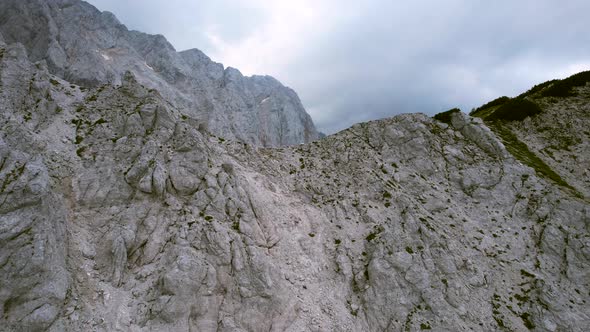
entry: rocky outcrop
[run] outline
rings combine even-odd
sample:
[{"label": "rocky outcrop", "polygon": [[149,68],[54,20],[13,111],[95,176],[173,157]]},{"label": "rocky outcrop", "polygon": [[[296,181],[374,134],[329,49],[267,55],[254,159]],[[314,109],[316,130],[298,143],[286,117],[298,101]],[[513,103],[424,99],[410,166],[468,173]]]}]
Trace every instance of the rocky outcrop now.
[{"label": "rocky outcrop", "polygon": [[571,184],[582,197],[590,197],[590,132],[585,125],[590,122],[590,89],[585,87],[576,89],[576,95],[568,98],[534,98],[542,107],[544,112],[534,117],[529,117],[522,121],[514,121],[506,124],[516,138],[526,143],[530,150],[562,178],[565,183]]},{"label": "rocky outcrop", "polygon": [[66,267],[65,229],[67,216],[63,199],[52,191],[51,181],[45,166],[40,158],[36,158],[17,150],[0,140],[0,176],[2,183],[0,190],[0,248],[2,249],[0,257],[0,310],[3,314],[2,321],[3,329],[16,331],[25,328],[32,330],[44,330],[49,328],[61,311],[70,283],[70,275]]},{"label": "rocky outcrop", "polygon": [[[0,204],[0,330],[95,331],[342,331],[489,330],[584,331],[589,324],[589,234],[590,206],[587,199],[542,176],[512,155],[496,134],[481,121],[456,112],[448,125],[417,113],[361,124],[313,143],[286,148],[269,149],[217,136],[173,105],[158,91],[144,87],[134,73],[123,74],[118,85],[106,84],[87,89],[52,74],[47,61],[31,62],[22,44],[0,45]],[[224,70],[220,76],[237,90],[247,89],[236,71]],[[584,179],[570,178],[572,186],[588,189]],[[254,78],[264,86],[268,78]],[[569,150],[573,158],[581,149]]]},{"label": "rocky outcrop", "polygon": [[96,87],[107,83],[117,85],[125,72],[131,71],[139,82],[149,88],[157,89],[167,102],[171,103],[185,115],[207,126],[212,133],[230,139],[236,139],[256,145],[269,146],[283,146],[310,142],[318,138],[318,134],[310,117],[305,111],[296,93],[271,77],[263,76],[244,77],[239,71],[214,62],[197,49],[177,52],[162,35],[150,35],[135,31],[129,31],[111,13],[103,12],[80,0],[8,0],[0,2],[0,31],[9,44],[17,42],[23,44],[32,61],[44,60],[51,73],[70,82],[86,87]]}]

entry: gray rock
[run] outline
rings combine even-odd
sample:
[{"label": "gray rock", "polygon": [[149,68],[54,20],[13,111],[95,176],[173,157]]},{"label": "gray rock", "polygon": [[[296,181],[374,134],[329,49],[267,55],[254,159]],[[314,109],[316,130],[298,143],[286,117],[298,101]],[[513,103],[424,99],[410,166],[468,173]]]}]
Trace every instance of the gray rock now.
[{"label": "gray rock", "polygon": [[[543,114],[508,127],[560,175],[574,169],[565,187],[523,162],[489,125],[466,115],[454,115],[451,127],[422,114],[407,114],[355,126],[312,143],[282,148],[263,148],[215,136],[202,129],[165,90],[151,90],[140,72],[130,70],[112,78],[121,84],[102,84],[86,89],[64,78],[80,83],[81,76],[57,72],[58,58],[28,52],[26,31],[4,26],[1,31],[8,43],[0,48],[0,331],[416,331],[498,330],[585,331],[590,324],[590,261],[588,183],[573,161],[585,166],[590,120],[583,111],[590,87],[581,87],[577,96],[561,99],[556,104],[542,99]],[[91,23],[145,38],[139,45],[156,44],[140,51],[151,57],[149,49],[163,52],[169,48],[163,38],[126,32],[111,14],[99,14],[86,3],[65,0],[48,2],[4,1],[0,22],[7,21],[6,10],[48,19],[87,11]],[[199,79],[224,82],[227,106],[250,102],[229,94],[256,96],[274,83],[269,77],[243,78],[239,72],[209,63],[203,53],[188,51],[177,56],[203,72]],[[542,154],[553,133],[572,143],[569,150],[552,149],[554,156],[563,155],[563,163]],[[161,62],[154,85],[177,76],[181,67],[174,59]],[[262,105],[296,97],[292,94],[272,94]],[[100,42],[124,43],[106,32]],[[14,39],[24,33],[23,45]],[[548,116],[560,119],[548,125]],[[109,54],[124,62],[112,49]]]},{"label": "gray rock", "polygon": [[0,188],[0,246],[1,250],[0,261],[0,309],[2,313],[2,330],[45,330],[56,320],[66,297],[66,293],[70,285],[70,274],[66,267],[66,232],[67,216],[63,199],[52,191],[48,172],[41,158],[34,158],[7,145],[0,138],[0,151],[1,159],[0,178],[2,184]]},{"label": "gray rock", "polygon": [[154,88],[185,115],[208,125],[210,132],[228,139],[236,139],[256,145],[271,146],[290,145],[311,142],[319,137],[312,120],[303,107],[296,93],[271,77],[263,76],[244,77],[237,69],[229,68],[214,62],[196,48],[178,53],[162,35],[150,35],[135,31],[129,31],[110,12],[101,12],[87,3],[77,0],[44,1],[40,0],[7,0],[0,3],[0,30],[9,44],[18,42],[24,45],[32,61],[46,60],[50,73],[85,87],[94,87],[107,83],[116,85],[121,84],[121,76],[128,71],[134,74],[139,82],[149,88]]}]

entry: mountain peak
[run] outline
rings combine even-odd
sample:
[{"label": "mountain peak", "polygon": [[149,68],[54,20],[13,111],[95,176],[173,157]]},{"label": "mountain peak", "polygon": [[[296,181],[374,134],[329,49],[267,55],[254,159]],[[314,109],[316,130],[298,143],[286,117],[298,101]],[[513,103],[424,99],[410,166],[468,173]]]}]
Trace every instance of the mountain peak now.
[{"label": "mountain peak", "polygon": [[[199,50],[189,50],[178,53],[163,35],[151,35],[135,31],[129,31],[111,12],[101,12],[85,2],[76,0],[64,0],[55,2],[7,0],[0,3],[0,32],[4,34],[8,43],[19,42],[26,46],[32,61],[46,60],[52,73],[73,83],[88,87],[95,87],[106,83],[118,84],[126,71],[132,72],[141,84],[159,91],[163,97],[188,116],[207,123],[212,132],[227,138],[241,140],[255,145],[274,146],[296,144],[317,139],[318,135],[312,120],[297,98],[292,98],[293,92],[279,84],[267,85],[257,84],[259,80],[243,76],[238,70],[229,67],[224,70],[222,65],[214,62]],[[273,116],[273,110],[261,106],[255,101],[271,93],[283,95],[279,104],[273,105],[289,112],[286,118]],[[286,131],[279,136],[277,129],[283,119],[288,119]],[[240,81],[239,87],[225,84],[231,81]]]}]

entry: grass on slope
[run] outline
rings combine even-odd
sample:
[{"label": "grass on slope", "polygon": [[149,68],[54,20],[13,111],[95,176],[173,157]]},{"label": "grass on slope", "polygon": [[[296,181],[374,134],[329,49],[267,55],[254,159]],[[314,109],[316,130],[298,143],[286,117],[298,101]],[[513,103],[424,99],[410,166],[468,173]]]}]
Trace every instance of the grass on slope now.
[{"label": "grass on slope", "polygon": [[573,191],[576,196],[582,196],[578,191],[561,178],[561,176],[548,166],[544,161],[531,151],[525,143],[519,140],[517,136],[508,127],[507,123],[513,121],[521,121],[530,116],[534,116],[542,112],[535,100],[540,97],[565,97],[575,95],[574,87],[583,86],[590,82],[590,71],[586,71],[571,76],[562,80],[553,80],[542,83],[535,86],[526,92],[514,98],[509,98],[505,96],[496,99],[472,111],[469,115],[483,119],[486,123],[500,138],[503,142],[507,150],[516,158],[524,164],[534,169],[539,175]]},{"label": "grass on slope", "polygon": [[575,189],[566,182],[541,159],[531,151],[525,143],[519,140],[511,130],[499,121],[488,122],[488,125],[501,139],[507,150],[516,158],[524,164],[534,169],[536,173],[545,178],[551,180],[559,185],[566,187],[575,191]]},{"label": "grass on slope", "polygon": [[512,98],[510,98],[506,96],[502,96],[491,101],[470,112],[469,115],[474,116],[478,116],[484,112],[484,111],[493,110],[499,108],[494,106],[500,106],[504,104],[510,100]]},{"label": "grass on slope", "polygon": [[538,175],[551,180],[560,185],[572,189],[574,189],[566,182],[540,158],[532,152],[524,142],[520,141],[516,135],[507,127],[506,122],[513,121],[521,121],[530,116],[534,116],[542,111],[537,104],[527,99],[517,97],[513,99],[505,97],[501,97],[473,111],[470,115],[483,119],[486,123],[500,138],[508,151],[517,159],[524,164],[534,169]]},{"label": "grass on slope", "polygon": [[479,117],[485,120],[517,121],[521,121],[530,116],[533,116],[542,112],[541,108],[533,101],[531,100],[519,97],[513,99],[503,96],[492,101],[470,112],[471,116]]},{"label": "grass on slope", "polygon": [[[516,158],[524,164],[534,169],[542,177],[549,179],[562,186],[575,190],[566,182],[541,159],[531,151],[525,143],[519,140],[515,134],[505,125],[505,122],[514,121],[521,121],[528,117],[541,113],[540,107],[532,101],[522,98],[517,98],[511,99],[505,96],[496,99],[486,104],[470,113],[471,116],[482,118],[487,124],[500,138],[503,142],[507,150]],[[433,118],[446,123],[450,123],[451,114],[460,110],[453,109],[436,115]]]},{"label": "grass on slope", "polygon": [[521,121],[530,116],[533,116],[542,112],[540,107],[534,102],[527,99],[521,98],[514,98],[516,99],[511,99],[498,107],[496,110],[487,117],[487,119],[492,120],[515,121]]}]

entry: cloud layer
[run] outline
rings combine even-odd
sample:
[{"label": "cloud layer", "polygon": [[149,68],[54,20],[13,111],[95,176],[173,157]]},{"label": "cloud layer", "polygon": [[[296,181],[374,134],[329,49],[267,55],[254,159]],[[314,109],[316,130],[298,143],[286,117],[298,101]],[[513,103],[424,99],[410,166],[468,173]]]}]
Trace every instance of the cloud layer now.
[{"label": "cloud layer", "polygon": [[388,0],[309,0],[287,1],[247,0],[165,0],[89,0],[100,9],[114,12],[129,28],[165,35],[177,49],[200,48],[216,61],[239,69],[246,74],[269,74],[296,90],[320,130],[330,133],[343,129],[354,123],[410,112],[436,113],[456,106],[466,111],[501,95],[516,95],[537,83],[590,69],[590,35],[588,31],[587,14],[590,10],[590,2],[583,0],[556,1],[550,0],[493,1],[451,0],[392,1]]}]

